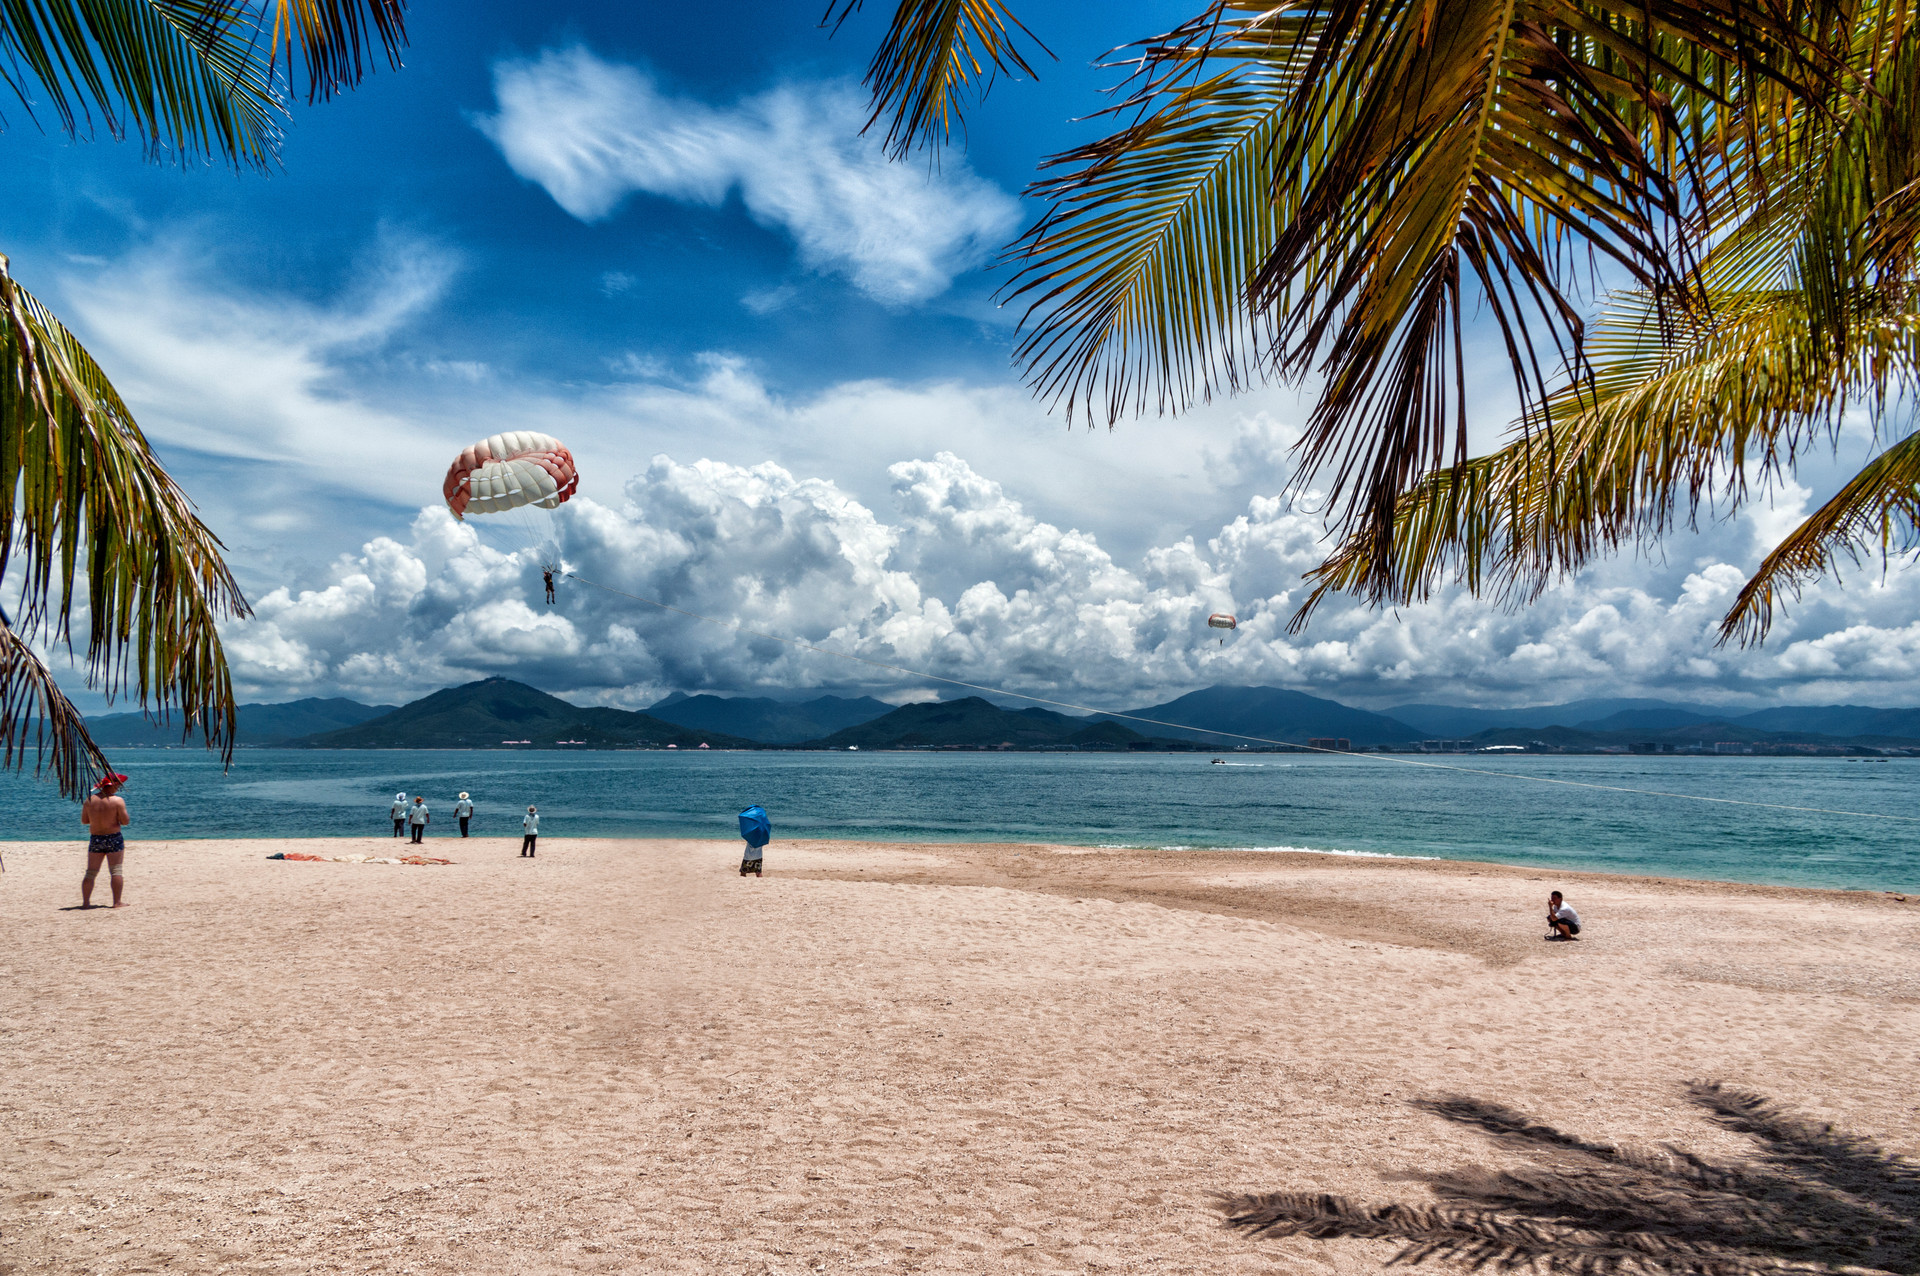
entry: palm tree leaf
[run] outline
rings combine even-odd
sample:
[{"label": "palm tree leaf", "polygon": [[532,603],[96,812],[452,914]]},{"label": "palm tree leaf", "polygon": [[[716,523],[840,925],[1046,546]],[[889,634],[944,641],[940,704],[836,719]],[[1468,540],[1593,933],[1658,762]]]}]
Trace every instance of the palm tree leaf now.
[{"label": "palm tree leaf", "polygon": [[1109,419],[1152,402],[1162,410],[1247,384],[1271,335],[1271,323],[1244,305],[1244,283],[1275,240],[1281,214],[1265,196],[1269,153],[1287,93],[1267,76],[1218,75],[1182,89],[1173,104],[1108,139],[1050,160],[1047,167],[1065,170],[1036,184],[1033,192],[1052,199],[1053,210],[1008,253],[1022,268],[1007,296],[1028,301],[1026,315],[1046,314],[1024,337],[1015,358],[1034,368],[1041,393],[1066,403],[1069,413],[1099,403]]},{"label": "palm tree leaf", "polygon": [[[1837,0],[1801,9],[1731,0],[1648,7],[1563,0],[1477,0],[1439,7],[1422,0],[1216,0],[1199,19],[1138,48],[1138,91],[1121,106],[1141,119],[1052,163],[1069,171],[1034,188],[1056,203],[1026,238],[1013,295],[1031,298],[1019,358],[1036,389],[1069,407],[1179,411],[1258,370],[1323,378],[1323,391],[1298,454],[1303,470],[1327,474],[1345,529],[1366,525],[1379,543],[1369,562],[1386,563],[1396,498],[1446,459],[1465,460],[1463,308],[1483,304],[1502,332],[1529,415],[1552,410],[1551,371],[1565,364],[1587,375],[1584,311],[1572,289],[1577,267],[1599,258],[1640,285],[1664,312],[1700,304],[1696,269],[1712,220],[1785,144],[1781,121],[1832,91],[1850,35]],[[1193,201],[1207,216],[1198,248],[1169,235],[1183,273],[1156,270],[1151,254],[1178,198],[1232,173],[1223,186],[1241,199],[1264,183],[1266,208],[1226,208]],[[1257,121],[1266,133],[1242,156],[1222,141]],[[1196,120],[1216,123],[1188,153],[1177,150]]]},{"label": "palm tree leaf", "polygon": [[[64,4],[35,0],[0,0],[0,53],[38,84],[66,132],[77,133],[97,114],[113,137],[138,132],[150,154],[220,158],[245,166],[266,166],[277,152],[280,103],[260,51],[259,14],[233,0],[69,0]],[[10,84],[30,109],[29,84],[8,76]]]},{"label": "palm tree leaf", "polygon": [[[915,146],[946,144],[961,125],[970,91],[983,98],[997,73],[1038,77],[1018,45],[1022,35],[1053,56],[1009,8],[995,0],[900,0],[884,37],[868,67],[864,81],[872,96],[872,112],[866,128],[889,116],[885,147],[894,158],[904,158]],[[863,7],[863,0],[831,0],[824,21],[838,27]]]},{"label": "palm tree leaf", "polygon": [[274,0],[273,49],[286,51],[290,67],[296,48],[303,59],[307,73],[309,102],[325,98],[338,90],[355,86],[371,68],[375,54],[383,54],[390,67],[397,70],[406,41],[405,20],[406,0]]},{"label": "palm tree leaf", "polygon": [[1857,560],[1876,549],[1884,562],[1892,554],[1912,549],[1920,540],[1920,432],[1896,442],[1862,468],[1843,488],[1799,525],[1768,555],[1737,597],[1721,625],[1721,641],[1736,640],[1744,646],[1765,638],[1782,593],[1798,597],[1803,584],[1816,577],[1834,574],[1841,554]]},{"label": "palm tree leaf", "polygon": [[[1397,502],[1388,561],[1378,561],[1379,540],[1364,533],[1351,536],[1308,579],[1314,588],[1292,622],[1296,631],[1331,593],[1353,592],[1376,604],[1423,600],[1448,579],[1507,603],[1531,601],[1555,579],[1631,542],[1656,539],[1710,507],[1729,515],[1748,499],[1747,475],[1785,474],[1808,443],[1833,428],[1856,401],[1877,415],[1888,397],[1907,384],[1920,356],[1920,315],[1860,312],[1842,356],[1809,322],[1803,293],[1782,289],[1716,296],[1713,313],[1662,328],[1643,298],[1617,302],[1590,341],[1597,373],[1590,382],[1559,391],[1555,430],[1523,429],[1501,450],[1429,474]],[[1883,369],[1906,369],[1891,386],[1881,375]]]},{"label": "palm tree leaf", "polygon": [[250,613],[223,560],[222,546],[156,459],[124,403],[78,340],[10,276],[0,256],[0,526],[11,530],[0,546],[0,576],[15,568],[22,585],[22,606],[11,627],[25,638],[44,631],[72,647],[71,621],[77,602],[85,601],[88,681],[110,697],[125,693],[161,716],[180,710],[187,725],[230,753],[235,723],[232,687],[215,621]]},{"label": "palm tree leaf", "polygon": [[50,770],[63,797],[82,798],[93,782],[110,770],[108,761],[87,732],[83,717],[62,692],[45,666],[0,613],[0,740],[4,740],[4,757],[0,769],[23,769],[29,751],[36,756],[36,775]]},{"label": "palm tree leaf", "polygon": [[403,0],[273,0],[271,27],[264,0],[0,0],[0,75],[30,112],[36,86],[67,133],[79,135],[97,118],[114,138],[137,132],[150,156],[216,158],[244,167],[269,167],[277,156],[285,107],[274,60],[284,46],[290,67],[297,46],[306,63],[310,100],[359,81],[368,55],[377,45],[395,66],[404,40]]}]

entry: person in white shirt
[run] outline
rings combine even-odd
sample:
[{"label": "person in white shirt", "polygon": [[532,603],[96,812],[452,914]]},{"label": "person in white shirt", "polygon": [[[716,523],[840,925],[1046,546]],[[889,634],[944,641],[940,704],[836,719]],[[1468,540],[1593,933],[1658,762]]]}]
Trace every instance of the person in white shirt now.
[{"label": "person in white shirt", "polygon": [[407,815],[407,797],[403,792],[397,794],[390,808],[390,816],[393,822],[393,837],[397,838],[401,836],[406,823]]},{"label": "person in white shirt", "polygon": [[462,791],[458,796],[455,808],[455,814],[458,821],[461,837],[468,837],[469,822],[474,808],[467,792]]},{"label": "person in white shirt", "polygon": [[1579,916],[1573,908],[1565,903],[1561,892],[1556,890],[1550,893],[1548,912],[1549,925],[1552,929],[1545,937],[1548,941],[1577,940],[1581,928]]},{"label": "person in white shirt", "polygon": [[539,820],[536,806],[530,805],[523,820],[523,844],[521,853],[522,857],[535,857],[538,832]]},{"label": "person in white shirt", "polygon": [[408,813],[408,819],[412,827],[412,835],[411,840],[413,844],[421,844],[426,826],[430,818],[430,813],[422,796],[415,796],[414,803]]}]

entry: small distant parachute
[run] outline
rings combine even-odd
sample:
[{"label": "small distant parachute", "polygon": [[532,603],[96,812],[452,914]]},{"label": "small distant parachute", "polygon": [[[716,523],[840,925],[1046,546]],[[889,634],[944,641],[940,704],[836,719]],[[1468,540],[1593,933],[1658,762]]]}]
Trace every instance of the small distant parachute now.
[{"label": "small distant parachute", "polygon": [[470,445],[456,457],[443,482],[443,495],[451,512],[463,522],[468,514],[496,516],[487,521],[524,547],[536,551],[544,568],[559,567],[558,542],[551,512],[576,493],[579,482],[574,459],[558,438],[534,431],[507,431]]},{"label": "small distant parachute", "polygon": [[[1225,613],[1214,613],[1209,616],[1207,622],[1209,628],[1217,630],[1236,631],[1238,626],[1237,618],[1233,615]],[[1220,642],[1223,647],[1227,637],[1223,633]]]}]

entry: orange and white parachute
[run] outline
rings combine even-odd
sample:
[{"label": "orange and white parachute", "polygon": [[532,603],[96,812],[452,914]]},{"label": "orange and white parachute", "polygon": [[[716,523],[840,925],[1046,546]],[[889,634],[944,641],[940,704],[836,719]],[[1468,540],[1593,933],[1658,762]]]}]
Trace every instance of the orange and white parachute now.
[{"label": "orange and white parachute", "polygon": [[526,507],[552,510],[566,501],[576,492],[579,481],[572,456],[557,438],[533,431],[507,431],[467,447],[454,461],[443,482],[443,496],[456,518],[464,519],[467,513],[501,513]]}]

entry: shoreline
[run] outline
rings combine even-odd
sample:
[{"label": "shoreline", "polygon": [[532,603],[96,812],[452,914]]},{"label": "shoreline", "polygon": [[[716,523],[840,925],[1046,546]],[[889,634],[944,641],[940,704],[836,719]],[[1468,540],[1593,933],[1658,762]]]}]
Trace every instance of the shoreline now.
[{"label": "shoreline", "polygon": [[[1245,858],[1251,867],[1290,859],[1337,864],[1421,866],[1439,872],[1466,871],[1470,876],[1501,875],[1598,884],[1636,885],[1737,895],[1756,894],[1771,898],[1887,898],[1920,904],[1920,889],[1827,887],[1718,878],[1632,873],[1501,861],[1296,847],[1132,847],[1109,844],[918,839],[860,839],[828,838],[778,838],[773,845],[798,849],[993,851],[1005,850],[1082,856],[1149,857],[1208,856]],[[129,831],[127,843],[130,853],[145,845],[158,850],[171,846],[265,845],[318,843],[336,847],[353,842],[357,853],[374,854],[376,846],[411,845],[409,838],[392,838],[387,834],[324,834],[246,838],[216,836],[142,838]],[[608,844],[672,842],[718,847],[736,845],[737,836],[636,838],[596,835],[575,837],[556,834],[546,835],[556,844]],[[71,852],[86,841],[83,835],[70,840],[0,839],[0,858],[23,850],[50,853]],[[489,842],[518,844],[518,834],[477,834],[469,838],[430,835],[421,846],[446,848]]]},{"label": "shoreline", "polygon": [[[529,861],[513,836],[427,841],[451,867],[267,860],[288,850],[391,852],[396,839],[161,840],[128,848],[128,909],[75,910],[83,858],[67,840],[10,856],[0,895],[10,972],[0,986],[1,1230],[14,1271],[328,1273],[945,1271],[975,1273],[1298,1270],[1371,1276],[1402,1250],[1392,1237],[1261,1237],[1223,1226],[1222,1197],[1271,1193],[1430,1209],[1449,1175],[1516,1172],[1578,1192],[1611,1161],[1576,1162],[1580,1147],[1678,1152],[1749,1176],[1801,1174],[1750,1127],[1715,1118],[1696,1082],[1716,1082],[1885,1149],[1889,1192],[1920,1169],[1920,904],[1849,892],[1290,852],[1125,852],[1046,844],[775,841],[763,880],[738,876],[738,842],[547,837]],[[1804,1187],[1755,1198],[1734,1239],[1760,1267],[1830,1223],[1792,1213],[1800,1199],[1833,1197],[1812,1170]],[[1557,886],[1582,915],[1581,943],[1542,942],[1544,894]],[[1520,1114],[1537,1137],[1495,1136],[1475,1113]],[[1685,1183],[1619,1184],[1656,1212]]]}]

